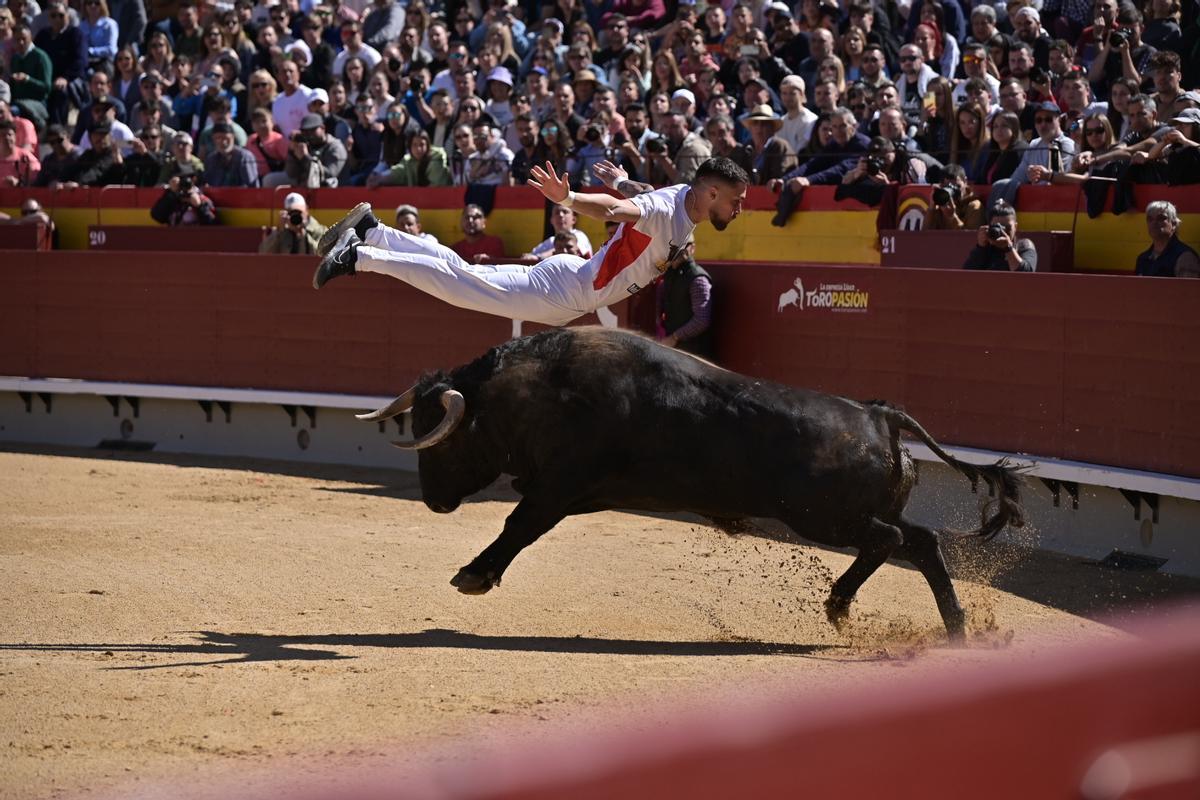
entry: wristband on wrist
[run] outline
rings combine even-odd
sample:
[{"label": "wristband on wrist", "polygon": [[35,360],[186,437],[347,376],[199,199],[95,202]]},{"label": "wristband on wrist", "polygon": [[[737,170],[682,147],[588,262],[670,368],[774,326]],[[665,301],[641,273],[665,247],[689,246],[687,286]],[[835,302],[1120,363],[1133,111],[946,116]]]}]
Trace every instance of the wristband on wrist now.
[{"label": "wristband on wrist", "polygon": [[573,206],[576,196],[576,192],[572,190],[569,190],[567,197],[559,203],[559,205],[566,208],[570,208]]}]

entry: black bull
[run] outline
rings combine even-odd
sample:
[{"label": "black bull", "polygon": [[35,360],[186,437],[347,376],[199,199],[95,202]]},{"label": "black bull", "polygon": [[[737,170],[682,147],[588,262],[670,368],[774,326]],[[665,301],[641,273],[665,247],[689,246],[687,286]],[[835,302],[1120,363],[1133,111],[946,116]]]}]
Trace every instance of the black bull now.
[{"label": "black bull", "polygon": [[753,517],[778,519],[809,540],[830,546],[858,548],[858,558],[834,584],[825,606],[830,621],[840,626],[860,585],[891,556],[911,562],[928,581],[951,639],[962,640],[965,621],[942,556],[937,533],[902,516],[916,476],[911,458],[901,443],[900,431],[908,431],[975,484],[982,478],[996,499],[983,509],[979,535],[990,539],[1007,525],[1022,525],[1018,473],[1002,461],[988,466],[969,465],[948,455],[908,414],[882,403],[865,403],[747,378],[627,332],[577,327],[551,330],[503,344],[451,372],[428,375],[389,405],[360,418],[379,421],[412,409],[414,440],[396,446],[419,450],[419,475],[424,502],[435,512],[447,513],[504,473],[514,476],[513,487],[523,497],[506,520],[501,534],[451,581],[463,593],[483,593],[494,587],[517,554],[569,515],[615,509],[694,512],[722,523]]}]

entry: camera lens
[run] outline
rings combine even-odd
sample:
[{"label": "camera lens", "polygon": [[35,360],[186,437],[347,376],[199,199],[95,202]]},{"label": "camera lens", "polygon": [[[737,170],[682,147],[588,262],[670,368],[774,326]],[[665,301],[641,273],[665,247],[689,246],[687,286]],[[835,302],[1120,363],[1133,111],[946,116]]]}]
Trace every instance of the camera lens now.
[{"label": "camera lens", "polygon": [[291,225],[298,226],[303,224],[303,215],[301,211],[293,209],[289,213],[289,220]]}]

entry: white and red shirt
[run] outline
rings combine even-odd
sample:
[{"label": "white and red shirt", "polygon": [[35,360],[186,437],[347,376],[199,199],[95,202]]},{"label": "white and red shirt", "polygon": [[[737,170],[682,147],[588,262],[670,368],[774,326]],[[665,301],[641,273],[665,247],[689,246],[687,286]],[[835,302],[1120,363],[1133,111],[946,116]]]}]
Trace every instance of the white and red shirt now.
[{"label": "white and red shirt", "polygon": [[610,305],[650,285],[662,272],[671,256],[688,241],[695,227],[687,212],[686,200],[691,188],[686,184],[679,184],[635,196],[631,200],[641,211],[641,218],[634,223],[624,222],[608,242],[580,268],[581,277],[589,279],[595,307]]}]

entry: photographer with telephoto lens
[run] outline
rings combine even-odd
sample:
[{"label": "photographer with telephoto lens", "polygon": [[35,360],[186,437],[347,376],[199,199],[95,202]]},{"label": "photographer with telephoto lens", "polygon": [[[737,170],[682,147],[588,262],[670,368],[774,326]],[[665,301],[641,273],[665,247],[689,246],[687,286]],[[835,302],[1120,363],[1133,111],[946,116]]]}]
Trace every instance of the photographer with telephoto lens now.
[{"label": "photographer with telephoto lens", "polygon": [[286,195],[279,218],[279,225],[273,228],[259,248],[259,253],[280,254],[315,254],[318,241],[327,229],[309,215],[305,198],[298,193],[293,192]]},{"label": "photographer with telephoto lens", "polygon": [[198,184],[199,176],[190,166],[185,166],[179,173],[168,181],[163,193],[153,206],[150,212],[152,218],[158,223],[172,226],[189,225],[219,225],[213,201],[203,194]]},{"label": "photographer with telephoto lens", "polygon": [[964,263],[964,269],[1031,272],[1036,271],[1037,261],[1036,247],[1029,239],[1017,239],[1017,228],[1016,211],[1009,203],[1001,201],[992,208],[989,224],[978,228],[977,243]]}]

